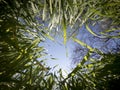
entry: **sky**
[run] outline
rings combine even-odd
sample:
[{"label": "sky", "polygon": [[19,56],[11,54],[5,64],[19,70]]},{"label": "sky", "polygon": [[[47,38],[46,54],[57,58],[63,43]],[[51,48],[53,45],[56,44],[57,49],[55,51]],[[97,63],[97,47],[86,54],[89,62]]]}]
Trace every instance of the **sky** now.
[{"label": "sky", "polygon": [[[73,46],[73,42],[69,41],[68,41],[66,45],[63,44],[63,40],[62,39],[64,38],[55,38],[58,40],[53,41],[49,39],[46,39],[45,42],[41,43],[40,43],[42,47],[43,45],[49,55],[47,60],[46,61],[46,65],[51,67],[52,68],[55,66],[57,66],[53,69],[52,70],[52,72],[57,71],[60,69],[62,69],[63,73],[63,75],[67,75],[72,70],[71,67],[71,60],[72,62],[71,57]],[[49,58],[54,58],[52,59]]]},{"label": "sky", "polygon": [[[43,43],[40,43],[40,46],[43,46],[46,50],[49,55],[50,56],[46,56],[46,58],[49,58],[44,62],[46,62],[45,64],[52,68],[55,66],[57,67],[55,69],[51,69],[54,71],[52,72],[57,71],[60,69],[64,70],[62,71],[68,74],[72,70],[71,67],[71,60],[72,62],[71,58],[72,50],[74,46],[73,42],[68,40],[66,45],[64,45],[63,36],[62,38],[63,32],[62,33],[61,29],[58,25],[57,30],[58,31],[51,30],[54,31],[50,33],[52,34],[56,34],[54,35],[50,35],[56,40],[54,41],[53,41],[48,38],[47,37]],[[45,28],[50,26],[49,25],[46,21],[44,24],[43,22],[43,26],[39,28],[43,28],[43,31],[45,26]],[[37,20],[41,21],[39,17],[35,17],[37,18]],[[56,58],[54,59],[49,59],[51,58]],[[68,31],[70,30],[68,27]]]}]

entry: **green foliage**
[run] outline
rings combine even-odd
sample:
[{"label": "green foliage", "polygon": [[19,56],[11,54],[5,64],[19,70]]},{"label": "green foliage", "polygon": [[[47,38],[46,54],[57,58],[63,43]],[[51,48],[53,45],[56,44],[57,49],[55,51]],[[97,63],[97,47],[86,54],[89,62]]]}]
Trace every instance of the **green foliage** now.
[{"label": "green foliage", "polygon": [[[69,89],[67,90],[81,90],[79,89],[84,90],[106,90],[104,89],[109,90],[118,89],[120,84],[120,74],[119,70],[120,66],[119,60],[120,56],[119,54],[107,54],[102,56],[104,57],[100,60],[96,60],[98,59],[93,60],[93,58],[89,58],[89,63],[83,64],[82,65],[82,61],[78,64],[68,76],[65,80],[64,78],[63,84],[62,82],[63,88],[66,87]],[[60,89],[62,90],[66,90],[68,89]]]},{"label": "green foliage", "polygon": [[[74,41],[89,49],[90,50],[79,64],[74,68],[72,72],[68,74],[67,78],[63,78],[62,70],[59,71],[57,75],[50,72],[50,68],[45,66],[44,61],[39,60],[47,54],[44,51],[44,47],[40,47],[38,43],[44,42],[44,39],[47,38],[54,40],[55,39],[50,36],[49,32],[55,27],[61,26],[63,30],[64,45],[66,44],[68,36],[67,27],[69,26],[74,29],[77,25],[79,27],[86,23],[86,27],[91,34],[98,36],[88,27],[89,20],[97,21],[100,20],[104,20],[104,18],[112,19],[112,25],[118,26],[120,24],[119,11],[119,1],[115,0],[106,1],[100,0],[88,0],[90,1],[82,0],[12,0],[14,1],[8,0],[1,0],[0,3],[0,90],[14,90],[18,89],[23,90],[51,90],[55,89],[66,90],[102,90],[100,89],[106,90],[106,89],[110,90],[115,86],[111,87],[112,83],[116,83],[113,85],[117,85],[116,82],[120,82],[120,62],[119,58],[120,58],[119,54],[109,54],[105,55],[100,53],[102,57],[100,60],[91,58],[91,54],[94,52],[99,53],[97,51],[86,44],[75,38],[74,34],[70,35]],[[48,21],[49,25],[47,29],[42,29],[38,27],[40,26],[44,27],[42,20],[46,22]],[[105,32],[111,32],[112,29],[114,31],[118,29],[110,28],[111,30],[107,30],[101,33],[107,36]],[[40,17],[42,23],[35,19],[36,14]]]},{"label": "green foliage", "polygon": [[[17,88],[15,89],[26,88],[38,88],[37,83],[39,83],[43,80],[40,79],[45,77],[44,76],[49,69],[40,61],[37,59],[43,57],[44,53],[43,51],[44,51],[43,47],[38,46],[39,43],[43,41],[43,36],[37,36],[39,35],[35,32],[40,29],[38,29],[37,30],[35,26],[33,26],[35,21],[34,18],[33,12],[26,8],[28,8],[29,1],[23,2],[19,0],[17,1],[8,1],[2,0],[0,3],[1,8],[0,9],[1,10],[0,15],[0,58],[0,88],[2,89],[6,88],[11,89]],[[29,8],[31,8],[34,6],[30,6]]]}]

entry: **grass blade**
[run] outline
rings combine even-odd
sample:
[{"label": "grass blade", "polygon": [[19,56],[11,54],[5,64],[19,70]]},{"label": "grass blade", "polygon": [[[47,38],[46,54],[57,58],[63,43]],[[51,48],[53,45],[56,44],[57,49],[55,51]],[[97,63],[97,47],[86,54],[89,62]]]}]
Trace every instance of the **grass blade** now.
[{"label": "grass blade", "polygon": [[87,24],[85,26],[86,28],[92,35],[97,36],[99,36],[93,32],[89,27]]},{"label": "grass blade", "polygon": [[94,49],[85,43],[75,38],[71,38],[74,39],[72,40],[83,46],[88,48],[90,51],[94,51]]},{"label": "grass blade", "polygon": [[52,0],[49,0],[50,6],[50,12],[52,15]]},{"label": "grass blade", "polygon": [[46,0],[44,0],[44,5],[42,18],[44,21],[46,17],[46,6],[47,8]]},{"label": "grass blade", "polygon": [[64,44],[66,44],[67,38],[67,27],[65,21],[65,16],[63,14],[63,34],[64,40]]}]

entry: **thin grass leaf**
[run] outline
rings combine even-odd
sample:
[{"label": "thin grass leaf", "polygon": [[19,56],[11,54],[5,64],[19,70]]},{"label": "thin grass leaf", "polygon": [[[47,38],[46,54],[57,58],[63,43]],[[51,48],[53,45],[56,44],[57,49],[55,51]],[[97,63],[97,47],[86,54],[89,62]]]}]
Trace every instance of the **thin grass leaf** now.
[{"label": "thin grass leaf", "polygon": [[54,41],[54,38],[48,34],[45,34],[46,37],[53,41]]},{"label": "thin grass leaf", "polygon": [[59,60],[56,58],[50,58],[53,60]]},{"label": "thin grass leaf", "polygon": [[40,41],[40,39],[38,38],[36,39],[32,42],[32,46],[31,44],[28,49],[30,49],[36,46]]},{"label": "thin grass leaf", "polygon": [[52,14],[53,9],[52,11],[53,8],[52,7],[52,0],[49,0],[50,6],[50,13]]},{"label": "thin grass leaf", "polygon": [[89,12],[93,12],[95,14],[93,15],[98,15],[102,17],[103,17],[107,16],[103,14],[99,11],[94,8],[93,8],[89,10],[91,11]]},{"label": "thin grass leaf", "polygon": [[85,26],[86,28],[92,35],[97,36],[99,36],[93,32],[86,23]]},{"label": "thin grass leaf", "polygon": [[45,37],[49,38],[50,40],[54,41],[54,38],[53,37],[49,35],[50,34],[43,31],[41,31],[41,34]]},{"label": "thin grass leaf", "polygon": [[113,32],[117,30],[120,30],[120,28],[111,28],[113,29],[106,30],[103,32],[100,33],[102,34],[110,32]]},{"label": "thin grass leaf", "polygon": [[65,21],[65,17],[63,15],[63,25],[62,23],[63,29],[63,33],[64,43],[66,46],[67,38],[67,27]]},{"label": "thin grass leaf", "polygon": [[79,18],[83,12],[83,9],[81,9],[79,13],[74,20],[74,23],[76,23],[76,22]]},{"label": "thin grass leaf", "polygon": [[69,90],[67,84],[65,82],[64,90]]},{"label": "thin grass leaf", "polygon": [[61,0],[59,0],[59,16],[60,18],[61,6]]},{"label": "thin grass leaf", "polygon": [[33,2],[31,2],[31,5],[34,13],[36,13],[36,11],[37,11]]},{"label": "thin grass leaf", "polygon": [[82,65],[83,66],[89,59],[91,53],[89,51],[84,57],[82,61],[81,60],[80,65]]},{"label": "thin grass leaf", "polygon": [[115,2],[113,3],[108,3],[103,6],[107,6],[110,7],[113,6],[119,6],[120,4],[120,2]]},{"label": "thin grass leaf", "polygon": [[85,43],[81,41],[76,38],[72,38],[72,40],[83,46],[88,48],[90,51],[94,51],[94,49]]},{"label": "thin grass leaf", "polygon": [[93,35],[99,38],[107,38],[107,36],[100,36],[95,33],[89,28],[88,24],[85,24],[86,29]]},{"label": "thin grass leaf", "polygon": [[19,60],[22,56],[21,52],[16,59],[17,60]]},{"label": "thin grass leaf", "polygon": [[42,18],[44,21],[46,17],[46,12],[47,8],[46,10],[47,7],[46,0],[44,0],[44,5]]}]

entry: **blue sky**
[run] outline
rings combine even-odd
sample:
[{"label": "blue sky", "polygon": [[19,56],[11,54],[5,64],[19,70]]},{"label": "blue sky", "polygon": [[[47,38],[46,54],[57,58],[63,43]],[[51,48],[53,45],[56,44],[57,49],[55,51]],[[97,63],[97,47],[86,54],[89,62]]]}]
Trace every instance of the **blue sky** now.
[{"label": "blue sky", "polygon": [[[44,47],[49,55],[47,61],[46,59],[46,64],[52,68],[56,65],[58,66],[52,71],[55,71],[60,69],[60,68],[66,71],[66,73],[69,73],[71,70],[71,56],[72,52],[71,54],[73,46],[73,42],[69,41],[68,41],[66,45],[63,44],[63,40],[62,39],[64,38],[55,38],[58,40],[53,41],[48,39],[44,40],[46,41],[42,43],[41,46],[45,46]],[[54,59],[49,59],[51,58],[56,58]]]}]

